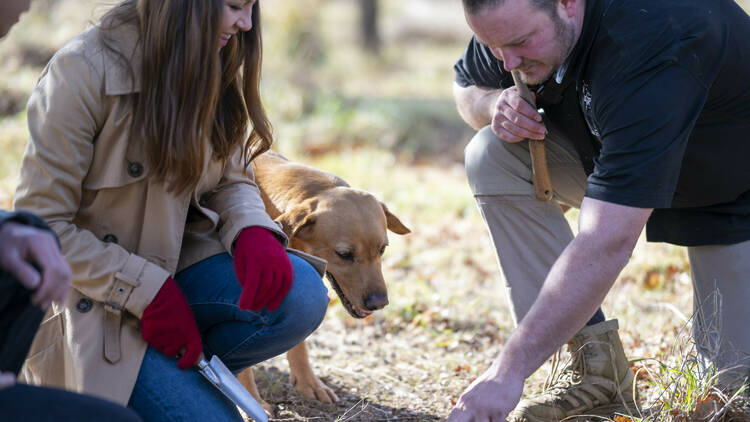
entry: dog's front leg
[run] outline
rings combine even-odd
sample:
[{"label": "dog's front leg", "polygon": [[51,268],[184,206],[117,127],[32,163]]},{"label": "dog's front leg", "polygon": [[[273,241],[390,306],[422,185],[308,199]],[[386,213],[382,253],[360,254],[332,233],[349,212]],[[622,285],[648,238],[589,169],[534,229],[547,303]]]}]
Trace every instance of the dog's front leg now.
[{"label": "dog's front leg", "polygon": [[[253,367],[248,367],[237,376],[237,377],[240,382],[264,409],[270,416],[274,416],[274,406],[268,403],[262,399],[257,388],[254,378]],[[250,419],[242,411],[244,419],[247,420]]]},{"label": "dog's front leg", "polygon": [[313,372],[309,362],[309,357],[305,340],[288,351],[287,356],[290,368],[290,379],[296,390],[309,399],[315,399],[322,402],[330,403],[338,401],[338,397],[333,390],[320,381]]}]

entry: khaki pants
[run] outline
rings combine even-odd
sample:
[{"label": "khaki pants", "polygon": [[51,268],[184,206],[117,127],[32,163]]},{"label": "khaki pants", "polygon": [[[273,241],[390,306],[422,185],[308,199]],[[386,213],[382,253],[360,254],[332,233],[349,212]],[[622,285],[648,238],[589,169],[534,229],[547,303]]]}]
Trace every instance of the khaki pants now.
[{"label": "khaki pants", "polygon": [[[548,124],[549,135],[545,143],[555,200],[543,202],[534,198],[528,143],[524,142],[513,144],[502,141],[487,127],[478,132],[465,149],[465,163],[468,181],[473,192],[480,212],[488,228],[505,281],[514,322],[520,321],[534,302],[551,267],[574,236],[557,201],[578,208],[584,195],[587,182],[585,173],[573,145]],[[750,363],[750,330],[747,326],[750,315],[750,240],[736,245],[688,247],[695,296],[694,309],[695,314],[694,335],[699,352],[721,368]],[[748,374],[747,368],[739,371],[743,377]]]}]

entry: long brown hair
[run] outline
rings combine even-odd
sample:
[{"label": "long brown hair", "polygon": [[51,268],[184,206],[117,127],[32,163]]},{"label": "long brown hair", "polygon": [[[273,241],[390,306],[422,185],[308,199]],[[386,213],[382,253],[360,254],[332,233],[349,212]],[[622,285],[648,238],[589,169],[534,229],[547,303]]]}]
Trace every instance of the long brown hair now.
[{"label": "long brown hair", "polygon": [[[106,13],[101,20],[102,40],[106,48],[125,61],[129,60],[116,46],[118,41],[108,35],[119,25],[135,25],[139,33],[139,47],[142,53],[142,62],[129,64],[131,76],[140,71],[141,90],[132,99],[133,114],[133,132],[143,139],[153,178],[167,182],[170,190],[180,192],[194,188],[200,178],[207,152],[213,154],[213,158],[226,162],[239,146],[242,150],[243,163],[246,168],[256,156],[269,149],[272,142],[272,129],[260,99],[260,82],[262,55],[262,43],[259,1],[253,5],[252,30],[240,32],[218,53],[221,21],[225,0],[125,0]],[[252,123],[252,129],[247,136],[248,122]]]}]

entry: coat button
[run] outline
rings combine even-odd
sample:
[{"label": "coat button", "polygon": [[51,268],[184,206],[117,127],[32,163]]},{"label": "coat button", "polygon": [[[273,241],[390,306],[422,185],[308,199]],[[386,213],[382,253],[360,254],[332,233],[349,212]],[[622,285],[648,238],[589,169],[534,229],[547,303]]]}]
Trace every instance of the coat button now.
[{"label": "coat button", "polygon": [[128,174],[132,177],[136,178],[141,176],[143,172],[143,166],[141,163],[137,162],[131,162],[128,166]]},{"label": "coat button", "polygon": [[102,240],[107,243],[113,243],[117,244],[118,243],[118,239],[115,235],[111,234],[108,234],[104,236]]},{"label": "coat button", "polygon": [[84,313],[88,312],[92,307],[92,300],[88,298],[84,298],[80,299],[76,306],[76,308],[79,312]]}]

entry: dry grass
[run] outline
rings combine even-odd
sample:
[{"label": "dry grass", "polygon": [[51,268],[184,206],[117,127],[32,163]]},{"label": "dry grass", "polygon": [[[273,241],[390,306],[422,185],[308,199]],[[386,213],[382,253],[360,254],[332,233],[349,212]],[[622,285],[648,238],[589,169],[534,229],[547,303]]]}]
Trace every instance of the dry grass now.
[{"label": "dry grass", "polygon": [[[342,402],[329,405],[306,401],[291,389],[286,361],[280,356],[260,365],[255,374],[263,396],[278,407],[276,420],[325,421],[429,421],[444,418],[463,389],[490,364],[513,329],[502,284],[488,236],[467,187],[461,161],[461,149],[471,133],[456,116],[450,96],[453,62],[461,53],[468,35],[456,0],[384,0],[384,50],[379,58],[368,56],[357,47],[352,0],[289,0],[265,4],[266,52],[264,92],[277,136],[276,148],[289,157],[338,174],[354,186],[374,192],[414,231],[406,237],[392,235],[383,267],[392,303],[383,311],[361,322],[350,319],[334,297],[324,324],[309,339],[313,368],[340,396]],[[662,416],[675,409],[685,410],[707,396],[711,388],[693,389],[689,399],[678,398],[687,384],[669,377],[678,372],[710,388],[710,376],[691,367],[689,343],[682,334],[692,308],[689,267],[684,249],[662,244],[647,244],[641,239],[630,262],[604,302],[607,316],[620,319],[622,337],[630,356],[650,377],[638,384],[642,396],[663,407]],[[93,0],[40,0],[0,47],[0,207],[9,207],[27,132],[22,105],[46,59],[99,12]],[[547,365],[527,381],[527,394],[539,391],[550,369]]]}]

